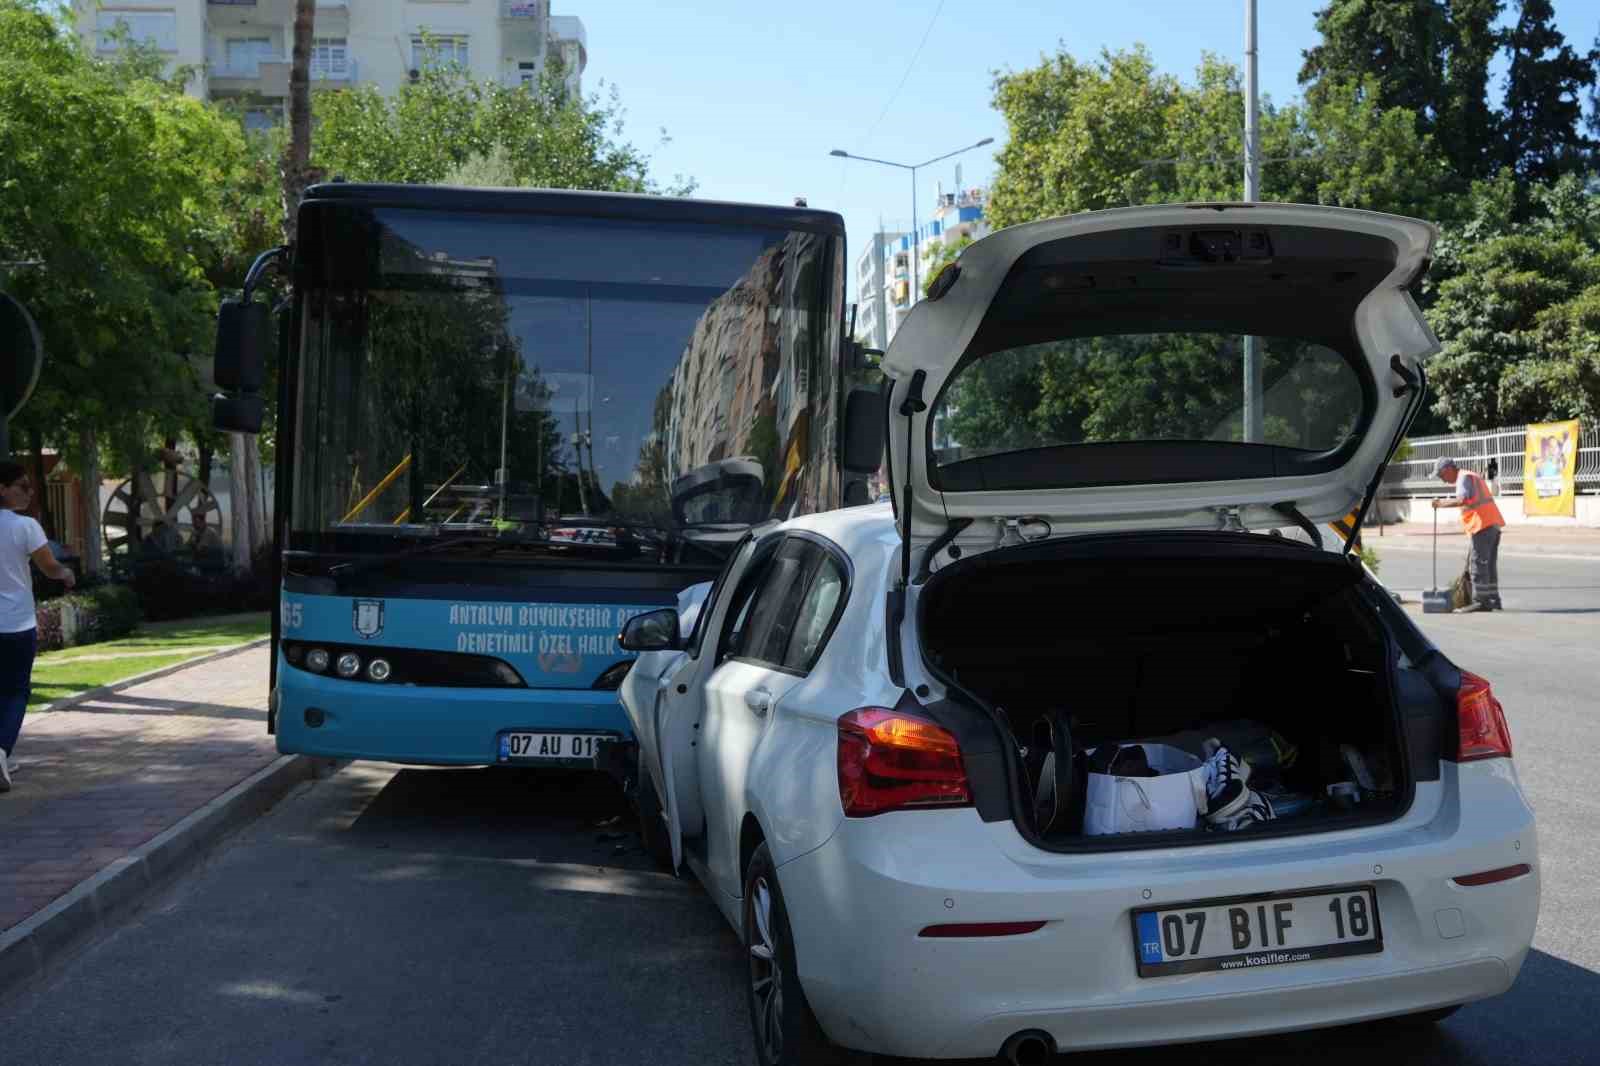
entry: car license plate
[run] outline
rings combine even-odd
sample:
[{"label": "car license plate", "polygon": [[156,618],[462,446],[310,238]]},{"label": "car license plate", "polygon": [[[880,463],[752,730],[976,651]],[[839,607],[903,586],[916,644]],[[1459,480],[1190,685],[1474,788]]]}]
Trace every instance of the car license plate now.
[{"label": "car license plate", "polygon": [[1381,952],[1382,937],[1374,887],[1358,886],[1345,889],[1263,895],[1197,902],[1191,905],[1137,910],[1133,914],[1137,968],[1140,978],[1210,971],[1241,970],[1299,962]]},{"label": "car license plate", "polygon": [[500,733],[498,744],[498,761],[541,761],[552,760],[593,762],[600,753],[603,745],[610,738],[603,735],[568,733],[518,732]]}]

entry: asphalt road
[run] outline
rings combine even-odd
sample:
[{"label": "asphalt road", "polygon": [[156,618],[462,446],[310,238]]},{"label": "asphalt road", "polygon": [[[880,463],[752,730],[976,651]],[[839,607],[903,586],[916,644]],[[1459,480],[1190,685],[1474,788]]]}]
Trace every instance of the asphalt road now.
[{"label": "asphalt road", "polygon": [[[0,1006],[0,1062],[17,1064],[188,1063],[605,1063],[717,1064],[753,1062],[744,1002],[741,954],[731,932],[697,886],[655,872],[628,834],[619,799],[602,779],[479,771],[424,771],[358,765],[303,790],[244,833],[116,934],[80,955],[54,982]],[[1187,1048],[1179,1061],[1346,1066],[1362,1058],[1437,1064],[1600,1064],[1595,1017],[1600,991],[1600,800],[1590,788],[1600,756],[1600,560],[1507,557],[1502,562],[1505,613],[1422,617],[1422,624],[1454,660],[1492,680],[1512,722],[1518,770],[1539,814],[1545,891],[1536,948],[1509,995],[1468,1007],[1438,1029],[1405,1036],[1370,1026]],[[1430,582],[1426,552],[1384,551],[1380,576],[1411,599]],[[1147,1066],[1174,1061],[1172,1049],[1088,1055],[1065,1061]]]}]

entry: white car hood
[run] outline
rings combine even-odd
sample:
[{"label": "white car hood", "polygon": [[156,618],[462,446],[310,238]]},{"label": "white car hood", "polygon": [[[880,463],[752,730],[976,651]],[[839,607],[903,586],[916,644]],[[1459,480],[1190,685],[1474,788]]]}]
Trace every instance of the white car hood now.
[{"label": "white car hood", "polygon": [[[1008,519],[1042,516],[1053,534],[1141,528],[1217,528],[1223,515],[1251,529],[1289,525],[1277,505],[1290,505],[1312,522],[1323,523],[1348,515],[1361,501],[1415,401],[1390,363],[1395,356],[1414,375],[1421,359],[1439,348],[1407,290],[1426,268],[1436,236],[1436,228],[1422,221],[1377,213],[1315,206],[1259,204],[1255,205],[1166,205],[1086,213],[1007,228],[967,247],[956,262],[959,272],[942,296],[919,303],[896,334],[880,365],[892,381],[886,432],[889,468],[898,507],[910,506],[910,536],[915,547],[943,535],[957,519],[975,520],[963,543],[999,536]],[[956,369],[1019,258],[1049,241],[1157,228],[1203,233],[1228,231],[1272,233],[1275,226],[1303,235],[1307,229],[1328,231],[1330,246],[1340,233],[1380,238],[1393,246],[1393,268],[1375,273],[1343,296],[1356,304],[1344,326],[1357,338],[1376,388],[1370,419],[1358,445],[1346,448],[1344,461],[1329,470],[1281,476],[986,490],[945,491],[930,482],[929,420],[941,389]],[[918,370],[923,409],[903,415]],[[1219,271],[1261,269],[1254,264],[1205,267]],[[1303,253],[1297,264],[1316,268],[1316,256]]]}]

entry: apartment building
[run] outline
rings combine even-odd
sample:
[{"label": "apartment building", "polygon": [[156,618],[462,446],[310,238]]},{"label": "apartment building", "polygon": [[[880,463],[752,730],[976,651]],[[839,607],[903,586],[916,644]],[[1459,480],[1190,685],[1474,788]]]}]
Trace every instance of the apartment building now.
[{"label": "apartment building", "polygon": [[[476,78],[513,86],[537,81],[554,56],[559,59],[569,92],[578,93],[587,59],[585,28],[578,17],[551,15],[550,0],[317,0],[311,70],[314,87],[370,84],[389,95],[425,62],[430,47],[439,59],[460,62]],[[246,106],[247,121],[258,126],[280,121],[287,96],[295,4],[288,0],[79,0],[76,8],[79,31],[99,49],[114,49],[116,29],[123,27],[130,38],[151,42],[169,57],[170,67],[194,66],[202,73],[188,85],[189,94],[204,99],[237,99]]]},{"label": "apartment building", "polygon": [[888,296],[886,284],[887,270],[885,251],[889,244],[902,240],[905,233],[879,231],[869,237],[866,246],[857,258],[855,266],[857,305],[855,328],[855,337],[870,348],[885,349],[888,342]]},{"label": "apartment building", "polygon": [[[936,194],[931,219],[919,223],[916,232],[878,233],[869,238],[870,247],[857,261],[857,336],[874,347],[885,348],[916,302],[922,298],[921,287],[927,283],[929,259],[941,245],[968,237],[976,241],[991,232],[983,211],[987,195],[982,188],[968,188],[946,193],[941,186]],[[868,252],[876,256],[876,264],[867,263]],[[917,270],[913,272],[912,255],[917,256]]]}]

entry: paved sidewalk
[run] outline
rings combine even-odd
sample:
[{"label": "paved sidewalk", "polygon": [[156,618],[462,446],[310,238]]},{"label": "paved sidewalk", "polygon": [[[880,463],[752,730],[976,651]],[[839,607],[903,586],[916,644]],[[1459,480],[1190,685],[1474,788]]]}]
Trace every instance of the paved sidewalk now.
[{"label": "paved sidewalk", "polygon": [[[1528,554],[1600,558],[1600,528],[1519,524],[1503,527],[1500,555]],[[1380,549],[1387,547],[1402,550],[1431,550],[1433,534],[1432,523],[1408,523],[1384,526],[1381,532],[1376,524],[1370,523],[1363,527],[1363,544]],[[1466,539],[1457,511],[1440,512],[1438,535],[1441,555],[1451,551],[1465,552]]]},{"label": "paved sidewalk", "polygon": [[59,710],[31,713],[25,720],[16,756],[19,766],[13,791],[0,795],[0,934],[28,919],[74,888],[276,760],[277,752],[265,729],[269,652],[263,645],[206,662]]}]

